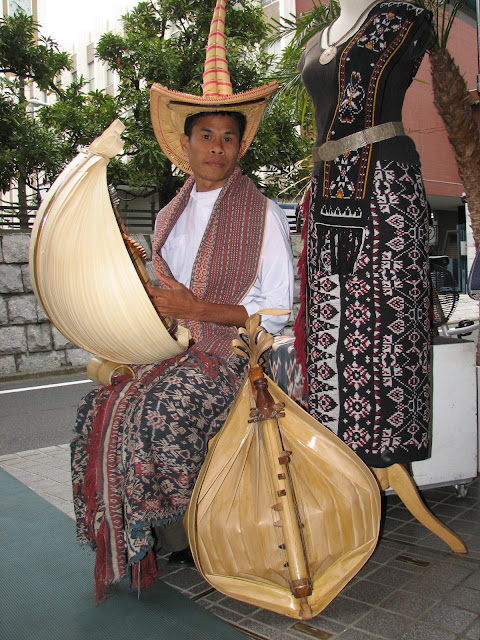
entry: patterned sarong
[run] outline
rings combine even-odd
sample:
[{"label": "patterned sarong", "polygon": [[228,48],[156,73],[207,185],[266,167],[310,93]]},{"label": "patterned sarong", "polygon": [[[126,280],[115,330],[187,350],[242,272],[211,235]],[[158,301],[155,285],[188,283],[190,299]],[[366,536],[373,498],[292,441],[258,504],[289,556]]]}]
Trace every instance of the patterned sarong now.
[{"label": "patterned sarong", "polygon": [[308,220],[307,259],[307,351],[306,364],[310,413],[331,429],[359,455],[366,464],[381,468],[397,462],[410,462],[428,457],[430,425],[430,340],[427,206],[419,169],[410,165],[378,162],[375,170],[374,193],[362,248],[359,254],[355,272],[350,275],[331,274],[329,267],[331,254],[327,235],[320,244],[317,234],[317,225],[311,214]]},{"label": "patterned sarong", "polygon": [[132,587],[150,585],[157,573],[153,551],[154,539],[152,527],[183,519],[194,484],[206,454],[208,440],[222,427],[241,382],[244,364],[231,357],[228,364],[220,357],[201,353],[192,348],[186,353],[158,364],[137,367],[134,380],[119,380],[111,386],[93,390],[80,404],[76,425],[76,435],[72,443],[72,475],[78,541],[95,547],[97,552],[95,569],[96,599],[103,599],[109,586],[128,575]]}]

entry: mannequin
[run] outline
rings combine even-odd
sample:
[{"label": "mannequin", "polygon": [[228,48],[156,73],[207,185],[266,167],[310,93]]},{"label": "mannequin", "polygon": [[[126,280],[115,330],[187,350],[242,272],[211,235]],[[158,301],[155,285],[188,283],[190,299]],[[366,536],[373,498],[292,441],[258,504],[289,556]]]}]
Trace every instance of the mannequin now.
[{"label": "mannequin", "polygon": [[309,412],[338,435],[370,466],[383,490],[391,486],[416,518],[458,552],[466,552],[465,546],[457,535],[437,520],[424,505],[405,466],[430,456],[430,308],[428,256],[428,209],[418,155],[413,140],[406,135],[401,121],[404,96],[418,69],[431,37],[431,11],[404,0],[371,1],[363,0],[340,0],[341,14],[329,27],[310,39],[299,64],[305,86],[313,102],[317,135],[313,152],[312,180],[303,232],[304,250],[298,266],[301,277],[301,306],[294,328],[297,359],[304,367]]},{"label": "mannequin", "polygon": [[420,160],[412,139],[406,135],[401,121],[403,98],[423,57],[431,35],[431,13],[422,7],[405,1],[341,0],[341,15],[308,43],[299,65],[305,86],[314,104],[317,137],[315,142],[310,205],[305,229],[306,241],[302,265],[305,270],[302,286],[306,302],[295,324],[297,355],[306,352],[305,372],[307,377],[309,411],[344,440],[369,466],[382,467],[429,457],[430,400],[429,351],[428,209],[420,169]]}]

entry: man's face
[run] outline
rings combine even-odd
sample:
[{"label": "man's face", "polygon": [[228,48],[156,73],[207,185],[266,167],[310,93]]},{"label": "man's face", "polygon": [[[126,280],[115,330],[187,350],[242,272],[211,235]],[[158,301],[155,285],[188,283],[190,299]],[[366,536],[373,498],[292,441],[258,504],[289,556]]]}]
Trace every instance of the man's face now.
[{"label": "man's face", "polygon": [[181,139],[182,148],[188,156],[196,183],[197,191],[208,191],[222,187],[233,172],[236,166],[240,148],[240,137],[238,125],[235,119],[231,116],[212,114],[207,114],[197,119],[193,126],[190,138],[183,133]]}]

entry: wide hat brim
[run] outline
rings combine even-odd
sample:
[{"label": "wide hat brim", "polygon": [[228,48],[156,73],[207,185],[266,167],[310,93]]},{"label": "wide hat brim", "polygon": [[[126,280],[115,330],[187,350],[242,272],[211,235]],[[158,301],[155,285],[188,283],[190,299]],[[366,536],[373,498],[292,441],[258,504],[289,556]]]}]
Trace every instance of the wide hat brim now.
[{"label": "wide hat brim", "polygon": [[199,96],[171,90],[158,83],[153,84],[150,91],[150,105],[152,125],[158,142],[163,151],[167,156],[178,168],[187,173],[192,173],[188,158],[182,148],[180,138],[184,131],[184,125],[186,118],[197,113],[223,111],[236,111],[242,113],[246,119],[246,126],[240,147],[239,158],[243,156],[254,138],[270,95],[277,89],[277,82],[272,83],[244,92],[231,95],[213,96]]}]

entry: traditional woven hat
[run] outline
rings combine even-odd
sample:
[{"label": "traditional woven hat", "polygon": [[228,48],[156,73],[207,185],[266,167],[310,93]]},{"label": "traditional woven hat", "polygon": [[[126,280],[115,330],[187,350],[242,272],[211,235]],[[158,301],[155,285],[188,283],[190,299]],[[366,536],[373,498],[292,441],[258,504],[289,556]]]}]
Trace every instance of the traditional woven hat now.
[{"label": "traditional woven hat", "polygon": [[154,131],[160,146],[169,159],[179,168],[188,173],[192,173],[188,158],[181,147],[180,137],[184,130],[184,124],[187,117],[201,112],[224,111],[237,111],[243,113],[246,118],[246,126],[240,149],[239,158],[245,153],[254,138],[267,102],[271,94],[277,87],[276,81],[245,92],[233,94],[226,56],[224,26],[225,26],[226,0],[217,0],[208,39],[203,77],[203,95],[201,96],[170,90],[157,82],[152,85],[150,93],[151,117]]}]

